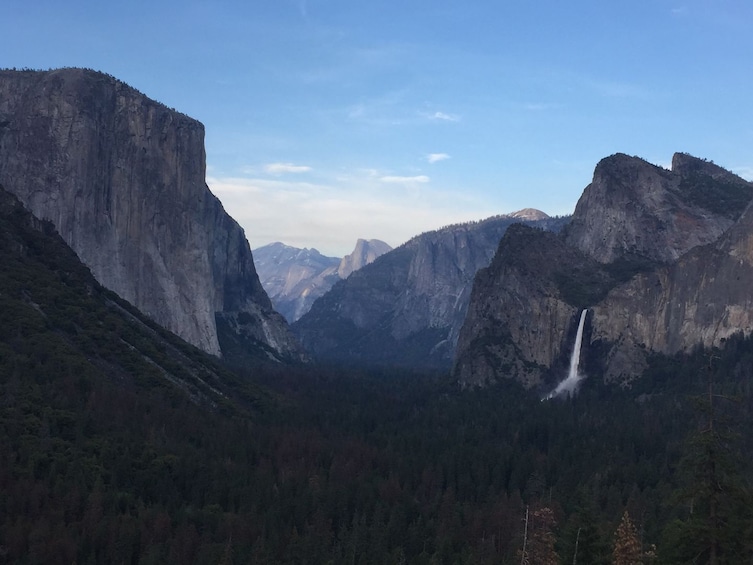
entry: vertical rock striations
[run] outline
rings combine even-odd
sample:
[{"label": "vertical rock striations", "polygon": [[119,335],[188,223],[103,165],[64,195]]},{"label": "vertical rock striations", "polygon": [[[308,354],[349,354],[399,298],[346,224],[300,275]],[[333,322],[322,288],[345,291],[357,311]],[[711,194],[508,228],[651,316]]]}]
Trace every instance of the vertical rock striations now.
[{"label": "vertical rock striations", "polygon": [[753,204],[750,204],[737,222],[713,244],[695,248],[674,263],[637,276],[614,290],[594,308],[594,315],[592,340],[613,344],[605,366],[605,379],[613,381],[628,381],[643,369],[646,350],[670,354],[700,346],[708,347],[719,346],[730,336],[737,333],[748,335],[753,332]]},{"label": "vertical rock striations", "polygon": [[[298,357],[297,347],[281,317],[275,313],[257,278],[251,254],[242,230],[227,214],[205,184],[204,128],[199,122],[157,103],[116,79],[90,70],[66,69],[45,72],[0,70],[0,182],[10,187],[36,216],[49,220],[102,284],[118,293],[160,324],[209,353],[221,354],[216,316],[234,322],[253,341],[277,357]],[[237,324],[238,313],[243,313],[244,324]]]}]

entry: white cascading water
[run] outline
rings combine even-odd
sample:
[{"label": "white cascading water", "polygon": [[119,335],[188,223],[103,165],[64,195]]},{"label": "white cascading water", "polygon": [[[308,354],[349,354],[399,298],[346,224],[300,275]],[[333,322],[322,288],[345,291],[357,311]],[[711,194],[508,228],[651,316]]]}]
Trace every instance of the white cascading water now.
[{"label": "white cascading water", "polygon": [[550,399],[562,394],[566,394],[570,395],[574,393],[580,380],[583,378],[578,372],[580,357],[583,332],[588,309],[584,309],[581,314],[577,332],[573,351],[571,355],[569,371],[567,377],[561,381],[553,391],[544,398]]}]

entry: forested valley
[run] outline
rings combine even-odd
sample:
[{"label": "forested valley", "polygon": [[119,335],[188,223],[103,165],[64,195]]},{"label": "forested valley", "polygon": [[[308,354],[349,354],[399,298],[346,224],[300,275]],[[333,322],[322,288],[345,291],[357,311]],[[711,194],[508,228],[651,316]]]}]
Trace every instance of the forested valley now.
[{"label": "forested valley", "polygon": [[747,563],[753,558],[753,521],[751,516],[753,340],[740,337],[728,340],[723,348],[675,358],[654,357],[646,374],[628,389],[604,385],[598,375],[589,375],[574,399],[546,401],[510,380],[489,388],[463,390],[446,375],[310,365],[290,366],[257,364],[233,370],[173,337],[99,285],[48,225],[34,220],[17,204],[4,202],[0,222],[0,531],[0,563],[331,563],[335,564],[434,563]]}]

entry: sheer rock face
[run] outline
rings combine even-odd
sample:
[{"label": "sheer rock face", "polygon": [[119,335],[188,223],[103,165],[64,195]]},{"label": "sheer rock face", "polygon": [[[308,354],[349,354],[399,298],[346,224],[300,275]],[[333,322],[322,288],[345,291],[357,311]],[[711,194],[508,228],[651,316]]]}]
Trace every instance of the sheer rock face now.
[{"label": "sheer rock face", "polygon": [[753,332],[753,205],[749,205],[742,217],[714,244],[693,249],[673,264],[638,276],[613,291],[593,309],[593,327],[592,340],[601,340],[616,344],[611,351],[620,358],[607,363],[605,376],[610,380],[628,381],[642,365],[640,353],[650,350],[669,354],[688,350],[698,345],[708,347],[721,345],[725,339],[738,332],[748,335]]},{"label": "sheer rock face", "polygon": [[464,386],[482,386],[493,382],[503,376],[515,378],[528,387],[539,386],[543,373],[554,363],[561,352],[563,338],[570,334],[572,322],[580,311],[579,305],[568,303],[562,277],[567,275],[569,270],[599,271],[601,265],[578,250],[567,246],[557,234],[545,232],[522,225],[515,225],[508,229],[490,266],[479,271],[475,278],[467,315],[459,335],[454,372]]},{"label": "sheer rock face", "polygon": [[[355,272],[315,302],[310,311],[294,324],[293,328],[309,352],[321,359],[342,362],[361,362],[385,365],[450,368],[460,329],[466,314],[473,278],[478,270],[488,265],[505,230],[519,220],[514,215],[494,217],[477,223],[453,226],[420,235]],[[532,223],[556,229],[564,224],[564,219],[541,219]]]},{"label": "sheer rock face", "polygon": [[507,232],[491,265],[477,275],[467,317],[460,335],[454,371],[464,385],[482,385],[504,377],[516,378],[531,388],[562,373],[573,344],[574,331],[581,309],[590,309],[584,346],[598,351],[601,358],[590,368],[606,381],[628,383],[645,369],[648,352],[672,354],[701,345],[718,345],[735,332],[752,333],[753,325],[753,185],[713,164],[684,154],[676,154],[670,172],[635,158],[618,155],[602,160],[578,204],[572,222],[557,236],[519,228]]},{"label": "sheer rock face", "polygon": [[281,317],[275,313],[257,278],[252,257],[243,232],[208,189],[205,182],[204,128],[201,123],[151,100],[125,84],[101,73],[74,68],[46,72],[0,71],[0,183],[10,187],[36,216],[52,221],[61,235],[93,272],[96,278],[163,326],[209,353],[220,354],[215,315],[231,318],[244,311],[248,334],[271,346],[281,357],[298,356],[296,345]]},{"label": "sheer rock face", "polygon": [[380,240],[372,239],[370,240],[358,239],[354,251],[350,254],[343,257],[337,269],[337,273],[340,278],[345,279],[352,273],[371,263],[380,256],[388,252],[392,249],[389,245]]}]

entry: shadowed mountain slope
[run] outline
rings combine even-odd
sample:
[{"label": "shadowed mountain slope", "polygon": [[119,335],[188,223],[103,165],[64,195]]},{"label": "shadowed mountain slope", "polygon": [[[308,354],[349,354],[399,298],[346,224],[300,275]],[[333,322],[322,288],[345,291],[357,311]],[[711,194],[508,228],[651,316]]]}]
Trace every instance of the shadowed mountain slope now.
[{"label": "shadowed mountain slope", "polygon": [[478,222],[451,226],[420,235],[377,259],[334,286],[331,291],[316,301],[309,312],[292,326],[309,352],[318,359],[341,363],[357,363],[448,368],[451,364],[459,331],[465,316],[473,278],[478,269],[487,266],[508,226],[521,221],[550,229],[560,229],[567,219],[549,217],[538,211],[530,221],[532,211],[523,211],[523,220],[515,214],[498,216]]}]

